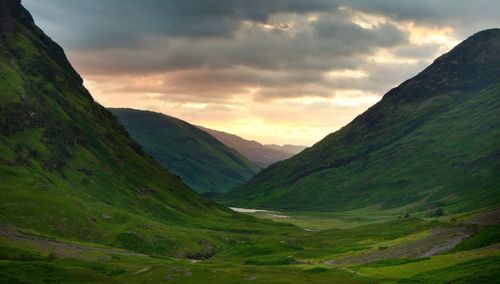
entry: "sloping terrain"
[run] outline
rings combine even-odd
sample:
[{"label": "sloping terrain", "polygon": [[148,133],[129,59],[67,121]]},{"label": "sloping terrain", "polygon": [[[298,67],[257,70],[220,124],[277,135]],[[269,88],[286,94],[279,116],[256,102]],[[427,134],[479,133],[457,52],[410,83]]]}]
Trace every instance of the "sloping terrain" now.
[{"label": "sloping terrain", "polygon": [[[398,282],[425,283],[476,282],[493,283],[499,279],[500,252],[498,243],[499,211],[483,210],[460,215],[425,218],[423,213],[408,218],[385,212],[355,211],[337,215],[306,212],[312,216],[328,219],[323,221],[307,218],[296,222],[304,227],[257,219],[227,210],[199,196],[142,151],[108,111],[96,104],[82,85],[79,77],[67,61],[61,49],[33,25],[32,19],[17,0],[0,1],[0,283],[285,283],[388,283]],[[315,225],[320,231],[308,230]]]},{"label": "sloping terrain", "polygon": [[500,158],[500,29],[492,29],[477,33],[441,57],[415,77],[388,92],[381,101],[341,129],[290,159],[273,165],[262,172],[249,182],[222,198],[226,204],[243,207],[300,210],[333,211],[375,206],[385,209],[406,206],[419,210],[444,206],[456,211],[497,206],[500,202]]},{"label": "sloping terrain", "polygon": [[273,145],[275,144],[265,145],[258,142],[244,139],[236,135],[199,126],[203,130],[209,133],[226,145],[236,150],[248,159],[262,168],[266,168],[272,164],[289,158],[307,148],[306,146],[290,145]]},{"label": "sloping terrain", "polygon": [[139,143],[145,151],[173,173],[181,177],[191,188],[200,193],[222,193],[244,183],[260,171],[258,167],[235,151],[222,143],[206,132],[184,121],[168,116],[159,113],[129,109],[110,109],[129,133],[133,139]]},{"label": "sloping terrain", "polygon": [[202,258],[210,255],[227,242],[220,238],[221,230],[243,228],[254,221],[208,201],[192,191],[177,177],[169,172],[145,153],[137,143],[133,141],[111,113],[95,102],[82,84],[82,80],[67,60],[63,50],[35,26],[29,13],[20,5],[20,1],[1,1],[0,12],[0,223],[58,238],[99,243],[157,255],[174,255],[180,257]]}]

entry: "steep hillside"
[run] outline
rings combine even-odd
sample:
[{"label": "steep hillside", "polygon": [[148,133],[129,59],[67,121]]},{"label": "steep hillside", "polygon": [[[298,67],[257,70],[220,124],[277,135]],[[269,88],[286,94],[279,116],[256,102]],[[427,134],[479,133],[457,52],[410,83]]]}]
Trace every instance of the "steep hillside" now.
[{"label": "steep hillside", "polygon": [[258,173],[260,169],[237,152],[222,143],[209,134],[194,126],[184,121],[158,113],[128,109],[111,109],[121,123],[130,134],[132,138],[140,144],[146,152],[175,174],[180,176],[191,188],[200,193],[222,193],[244,183]]},{"label": "steep hillside", "polygon": [[200,127],[203,130],[209,133],[226,145],[236,150],[248,159],[262,168],[266,168],[272,164],[289,158],[298,153],[306,148],[305,146],[287,145],[280,146],[278,145],[264,145],[256,141],[244,139],[236,135],[211,129]]},{"label": "steep hillside", "polygon": [[194,193],[180,180],[143,152],[140,146],[133,141],[111,113],[96,103],[82,84],[82,80],[68,62],[62,49],[35,26],[31,17],[18,1],[0,1],[0,228],[1,232],[12,226],[28,231],[63,239],[93,242],[159,255],[200,258],[214,253],[217,247],[224,246],[224,240],[219,236],[223,230],[248,227],[248,219],[215,204]]},{"label": "steep hillside", "polygon": [[310,148],[288,160],[276,164],[262,172],[249,182],[222,198],[227,204],[252,207],[310,210],[341,210],[375,206],[384,209],[406,206],[415,210],[422,210],[439,206],[447,206],[449,210],[461,210],[500,205],[500,97],[500,29],[492,29],[477,33],[438,59],[421,73],[388,92],[381,101],[340,130],[331,134]]}]

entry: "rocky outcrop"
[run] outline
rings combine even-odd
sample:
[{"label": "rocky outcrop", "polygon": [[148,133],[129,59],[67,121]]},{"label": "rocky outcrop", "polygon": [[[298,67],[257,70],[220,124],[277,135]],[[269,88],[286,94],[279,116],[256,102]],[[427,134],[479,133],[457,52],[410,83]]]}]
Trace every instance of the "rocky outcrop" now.
[{"label": "rocky outcrop", "polygon": [[10,32],[14,30],[15,26],[15,21],[13,16],[16,12],[21,6],[21,0],[1,0],[0,3],[0,31],[3,32]]}]

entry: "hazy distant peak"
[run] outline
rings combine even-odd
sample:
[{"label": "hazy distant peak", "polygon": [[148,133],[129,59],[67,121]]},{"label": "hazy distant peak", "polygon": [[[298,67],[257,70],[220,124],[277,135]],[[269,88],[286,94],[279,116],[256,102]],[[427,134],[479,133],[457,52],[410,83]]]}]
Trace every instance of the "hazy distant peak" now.
[{"label": "hazy distant peak", "polygon": [[206,131],[221,141],[221,142],[234,149],[251,161],[258,165],[262,168],[266,168],[272,164],[287,159],[300,152],[307,147],[298,145],[276,145],[272,144],[268,145],[264,145],[256,141],[245,139],[233,134],[232,134],[199,126],[202,130]]}]

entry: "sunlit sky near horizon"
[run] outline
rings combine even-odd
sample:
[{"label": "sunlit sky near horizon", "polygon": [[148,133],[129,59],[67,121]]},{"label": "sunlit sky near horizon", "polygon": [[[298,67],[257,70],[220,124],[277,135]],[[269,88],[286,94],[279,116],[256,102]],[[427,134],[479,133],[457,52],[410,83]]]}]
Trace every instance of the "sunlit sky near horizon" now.
[{"label": "sunlit sky near horizon", "polygon": [[437,57],[474,33],[484,29],[500,27],[500,0],[424,0],[420,1],[400,0],[345,1],[337,0],[147,0],[140,1],[123,0],[22,0],[41,28],[64,48],[71,62],[81,75],[96,101],[107,107],[126,107],[156,111],[180,118],[194,124],[228,132],[264,143],[311,145],[349,122],[380,99],[384,93],[418,73]]}]

